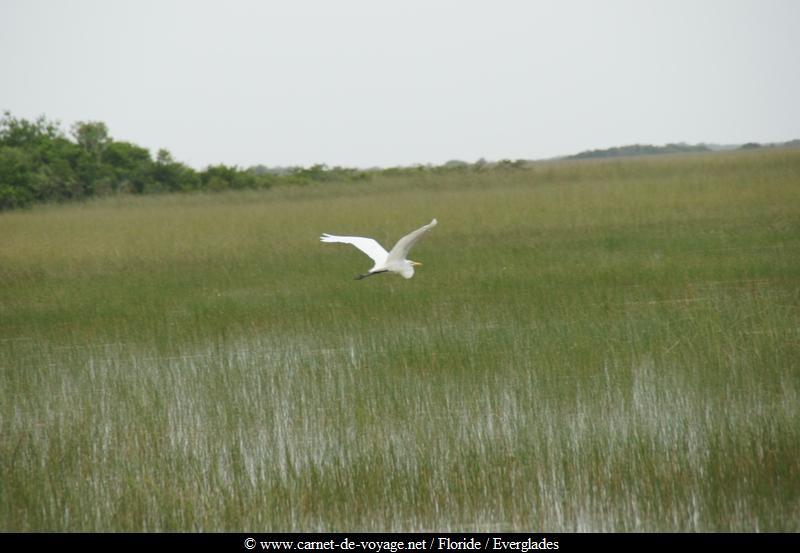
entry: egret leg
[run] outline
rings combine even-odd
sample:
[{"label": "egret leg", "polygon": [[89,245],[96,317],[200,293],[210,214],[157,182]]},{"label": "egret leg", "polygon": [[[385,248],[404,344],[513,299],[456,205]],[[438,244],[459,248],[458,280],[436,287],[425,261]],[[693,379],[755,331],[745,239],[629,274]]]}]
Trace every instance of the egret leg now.
[{"label": "egret leg", "polygon": [[368,277],[371,276],[383,273],[388,272],[388,270],[381,270],[383,271],[378,271],[372,272],[365,274],[360,274],[353,278],[356,280],[360,280]]}]

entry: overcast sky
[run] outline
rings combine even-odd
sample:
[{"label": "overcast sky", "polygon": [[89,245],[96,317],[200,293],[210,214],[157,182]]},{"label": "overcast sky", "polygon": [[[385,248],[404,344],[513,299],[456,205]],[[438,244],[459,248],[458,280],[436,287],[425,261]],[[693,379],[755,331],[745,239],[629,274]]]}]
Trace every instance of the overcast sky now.
[{"label": "overcast sky", "polygon": [[511,158],[537,159],[632,143],[783,141],[800,137],[800,1],[796,0],[520,0],[450,1],[428,0],[217,0],[0,0],[0,108],[25,119],[43,115],[61,122],[64,129],[81,120],[105,121],[115,139],[130,141],[149,149],[168,148],[175,158],[198,168],[215,163],[274,166],[322,164],[363,167]]}]

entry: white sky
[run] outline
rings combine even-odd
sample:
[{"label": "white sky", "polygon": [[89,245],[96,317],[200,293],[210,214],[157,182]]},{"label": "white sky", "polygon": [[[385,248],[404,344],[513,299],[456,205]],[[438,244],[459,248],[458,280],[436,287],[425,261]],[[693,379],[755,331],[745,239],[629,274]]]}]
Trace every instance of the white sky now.
[{"label": "white sky", "polygon": [[79,120],[105,121],[115,139],[131,141],[152,151],[166,147],[175,158],[198,168],[217,163],[273,166],[322,164],[363,167],[511,158],[537,159],[630,143],[783,141],[800,137],[800,0],[460,0],[224,0],[0,0],[0,109],[28,119],[41,115],[61,121],[64,129]]}]

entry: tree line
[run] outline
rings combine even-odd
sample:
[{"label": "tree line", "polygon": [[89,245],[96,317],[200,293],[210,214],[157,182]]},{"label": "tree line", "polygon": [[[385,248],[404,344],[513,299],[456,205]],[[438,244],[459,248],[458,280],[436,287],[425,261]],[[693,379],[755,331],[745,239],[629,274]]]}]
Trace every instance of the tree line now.
[{"label": "tree line", "polygon": [[216,191],[267,188],[279,182],[295,184],[334,180],[353,180],[367,178],[369,173],[353,169],[334,168],[318,165],[273,171],[260,166],[248,169],[218,164],[198,171],[174,159],[167,149],[159,149],[154,158],[149,150],[127,141],[113,140],[104,122],[89,121],[74,123],[67,135],[58,124],[42,116],[32,121],[16,117],[5,111],[0,123],[0,211],[30,206],[35,203],[77,200],[122,193],[143,194],[163,192]]},{"label": "tree line", "polygon": [[0,121],[0,211],[26,207],[36,203],[72,201],[117,194],[144,194],[168,192],[218,191],[268,188],[277,184],[302,184],[368,180],[378,174],[389,177],[420,173],[432,173],[520,169],[528,165],[525,160],[491,162],[481,159],[473,164],[452,160],[440,166],[420,165],[405,167],[362,169],[335,167],[318,164],[307,167],[268,168],[262,165],[246,168],[221,164],[209,166],[199,171],[174,159],[167,149],[159,149],[154,158],[149,150],[132,143],[113,139],[105,123],[93,121],[76,122],[66,134],[60,125],[41,116],[33,121],[15,117],[7,110]]},{"label": "tree line", "polygon": [[602,149],[589,150],[567,157],[567,159],[579,159],[598,158],[621,157],[666,154],[708,152],[712,151],[709,147],[703,144],[692,145],[681,143],[673,143],[662,146],[658,146],[646,144],[638,144]]},{"label": "tree line", "polygon": [[646,155],[677,154],[711,152],[725,150],[749,150],[761,148],[793,148],[800,147],[800,138],[792,141],[762,144],[754,142],[737,145],[722,146],[705,144],[670,143],[662,146],[658,146],[647,144],[638,144],[602,149],[588,150],[569,156],[563,159],[578,159],[605,158],[640,156]]},{"label": "tree line", "polygon": [[[424,165],[363,170],[318,164],[306,167],[270,168],[260,165],[246,169],[222,164],[209,166],[199,171],[174,159],[168,150],[159,148],[154,158],[149,150],[132,143],[113,139],[105,123],[94,121],[76,122],[66,134],[59,124],[41,116],[33,121],[15,117],[7,110],[0,121],[0,211],[26,207],[36,203],[60,202],[119,194],[144,194],[170,192],[217,191],[268,188],[277,184],[303,184],[368,180],[378,174],[386,177],[401,176],[417,173],[446,173],[520,170],[530,166],[527,160],[504,160],[491,162],[481,159],[474,163],[452,160],[438,166]],[[637,145],[587,151],[560,159],[578,159],[714,151],[707,145],[668,144],[663,146]],[[766,146],[798,147],[800,142],[796,140],[787,143],[762,145],[747,143],[742,149]]]}]

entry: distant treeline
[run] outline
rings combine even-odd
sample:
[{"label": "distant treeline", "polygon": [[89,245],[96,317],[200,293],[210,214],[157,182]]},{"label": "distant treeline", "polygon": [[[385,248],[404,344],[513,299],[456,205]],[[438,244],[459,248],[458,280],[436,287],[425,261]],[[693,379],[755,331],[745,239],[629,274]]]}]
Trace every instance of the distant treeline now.
[{"label": "distant treeline", "polygon": [[639,156],[646,155],[669,154],[691,153],[738,149],[745,150],[766,147],[800,147],[800,139],[782,143],[776,143],[762,144],[751,142],[742,145],[722,146],[707,144],[700,144],[692,145],[684,143],[673,143],[662,146],[657,146],[645,144],[637,144],[603,149],[587,150],[571,156],[568,156],[564,159],[582,159]]},{"label": "distant treeline", "polygon": [[[213,164],[200,172],[174,159],[167,149],[159,149],[154,159],[149,150],[126,141],[113,140],[105,123],[91,121],[74,123],[67,136],[58,124],[42,116],[33,121],[14,117],[6,111],[0,121],[0,211],[29,206],[35,203],[70,201],[117,194],[143,194],[168,192],[264,189],[277,184],[303,185],[312,183],[361,181],[369,179],[378,174],[388,177],[423,172],[440,173],[466,171],[492,171],[515,170],[527,167],[531,163],[524,160],[505,160],[491,162],[481,159],[474,163],[452,160],[439,166],[421,165],[408,167],[378,168],[366,170],[328,166],[319,164],[308,167],[271,168],[261,165],[249,168]],[[565,159],[574,159],[672,153],[698,152],[720,149],[702,145],[670,144],[665,146],[637,145],[583,152]],[[750,142],[741,148],[761,147]],[[798,140],[782,145],[797,146]]]},{"label": "distant treeline", "polygon": [[522,167],[526,162],[505,160],[494,164],[481,160],[473,164],[453,160],[439,167],[423,166],[365,170],[328,166],[319,164],[308,167],[271,168],[260,165],[249,168],[213,164],[200,172],[174,159],[167,149],[159,149],[154,159],[149,150],[129,142],[113,140],[105,123],[91,121],[75,123],[67,136],[58,124],[42,116],[33,121],[15,117],[5,111],[0,124],[0,211],[24,207],[37,203],[71,201],[118,194],[145,194],[167,192],[240,190],[245,189],[265,189],[277,184],[301,185],[313,183],[358,181],[368,179],[379,173],[386,176],[399,175],[422,171],[440,171],[510,169]]},{"label": "distant treeline", "polygon": [[233,166],[213,165],[198,171],[174,159],[167,149],[159,149],[154,159],[148,150],[132,143],[112,139],[104,122],[78,122],[71,127],[69,136],[62,131],[59,124],[41,117],[33,121],[14,117],[6,111],[0,121],[0,211],[28,206],[35,203],[77,200],[122,193],[139,194],[203,190],[212,191],[267,188],[277,183],[302,184],[319,181],[365,179],[369,173],[353,169],[333,168],[319,165],[271,171],[260,168],[244,169]]},{"label": "distant treeline", "polygon": [[664,146],[658,146],[643,144],[638,144],[602,149],[589,150],[567,157],[567,159],[601,158],[663,154],[706,152],[711,151],[711,149],[705,145],[692,145],[681,143],[675,144],[668,144]]}]

